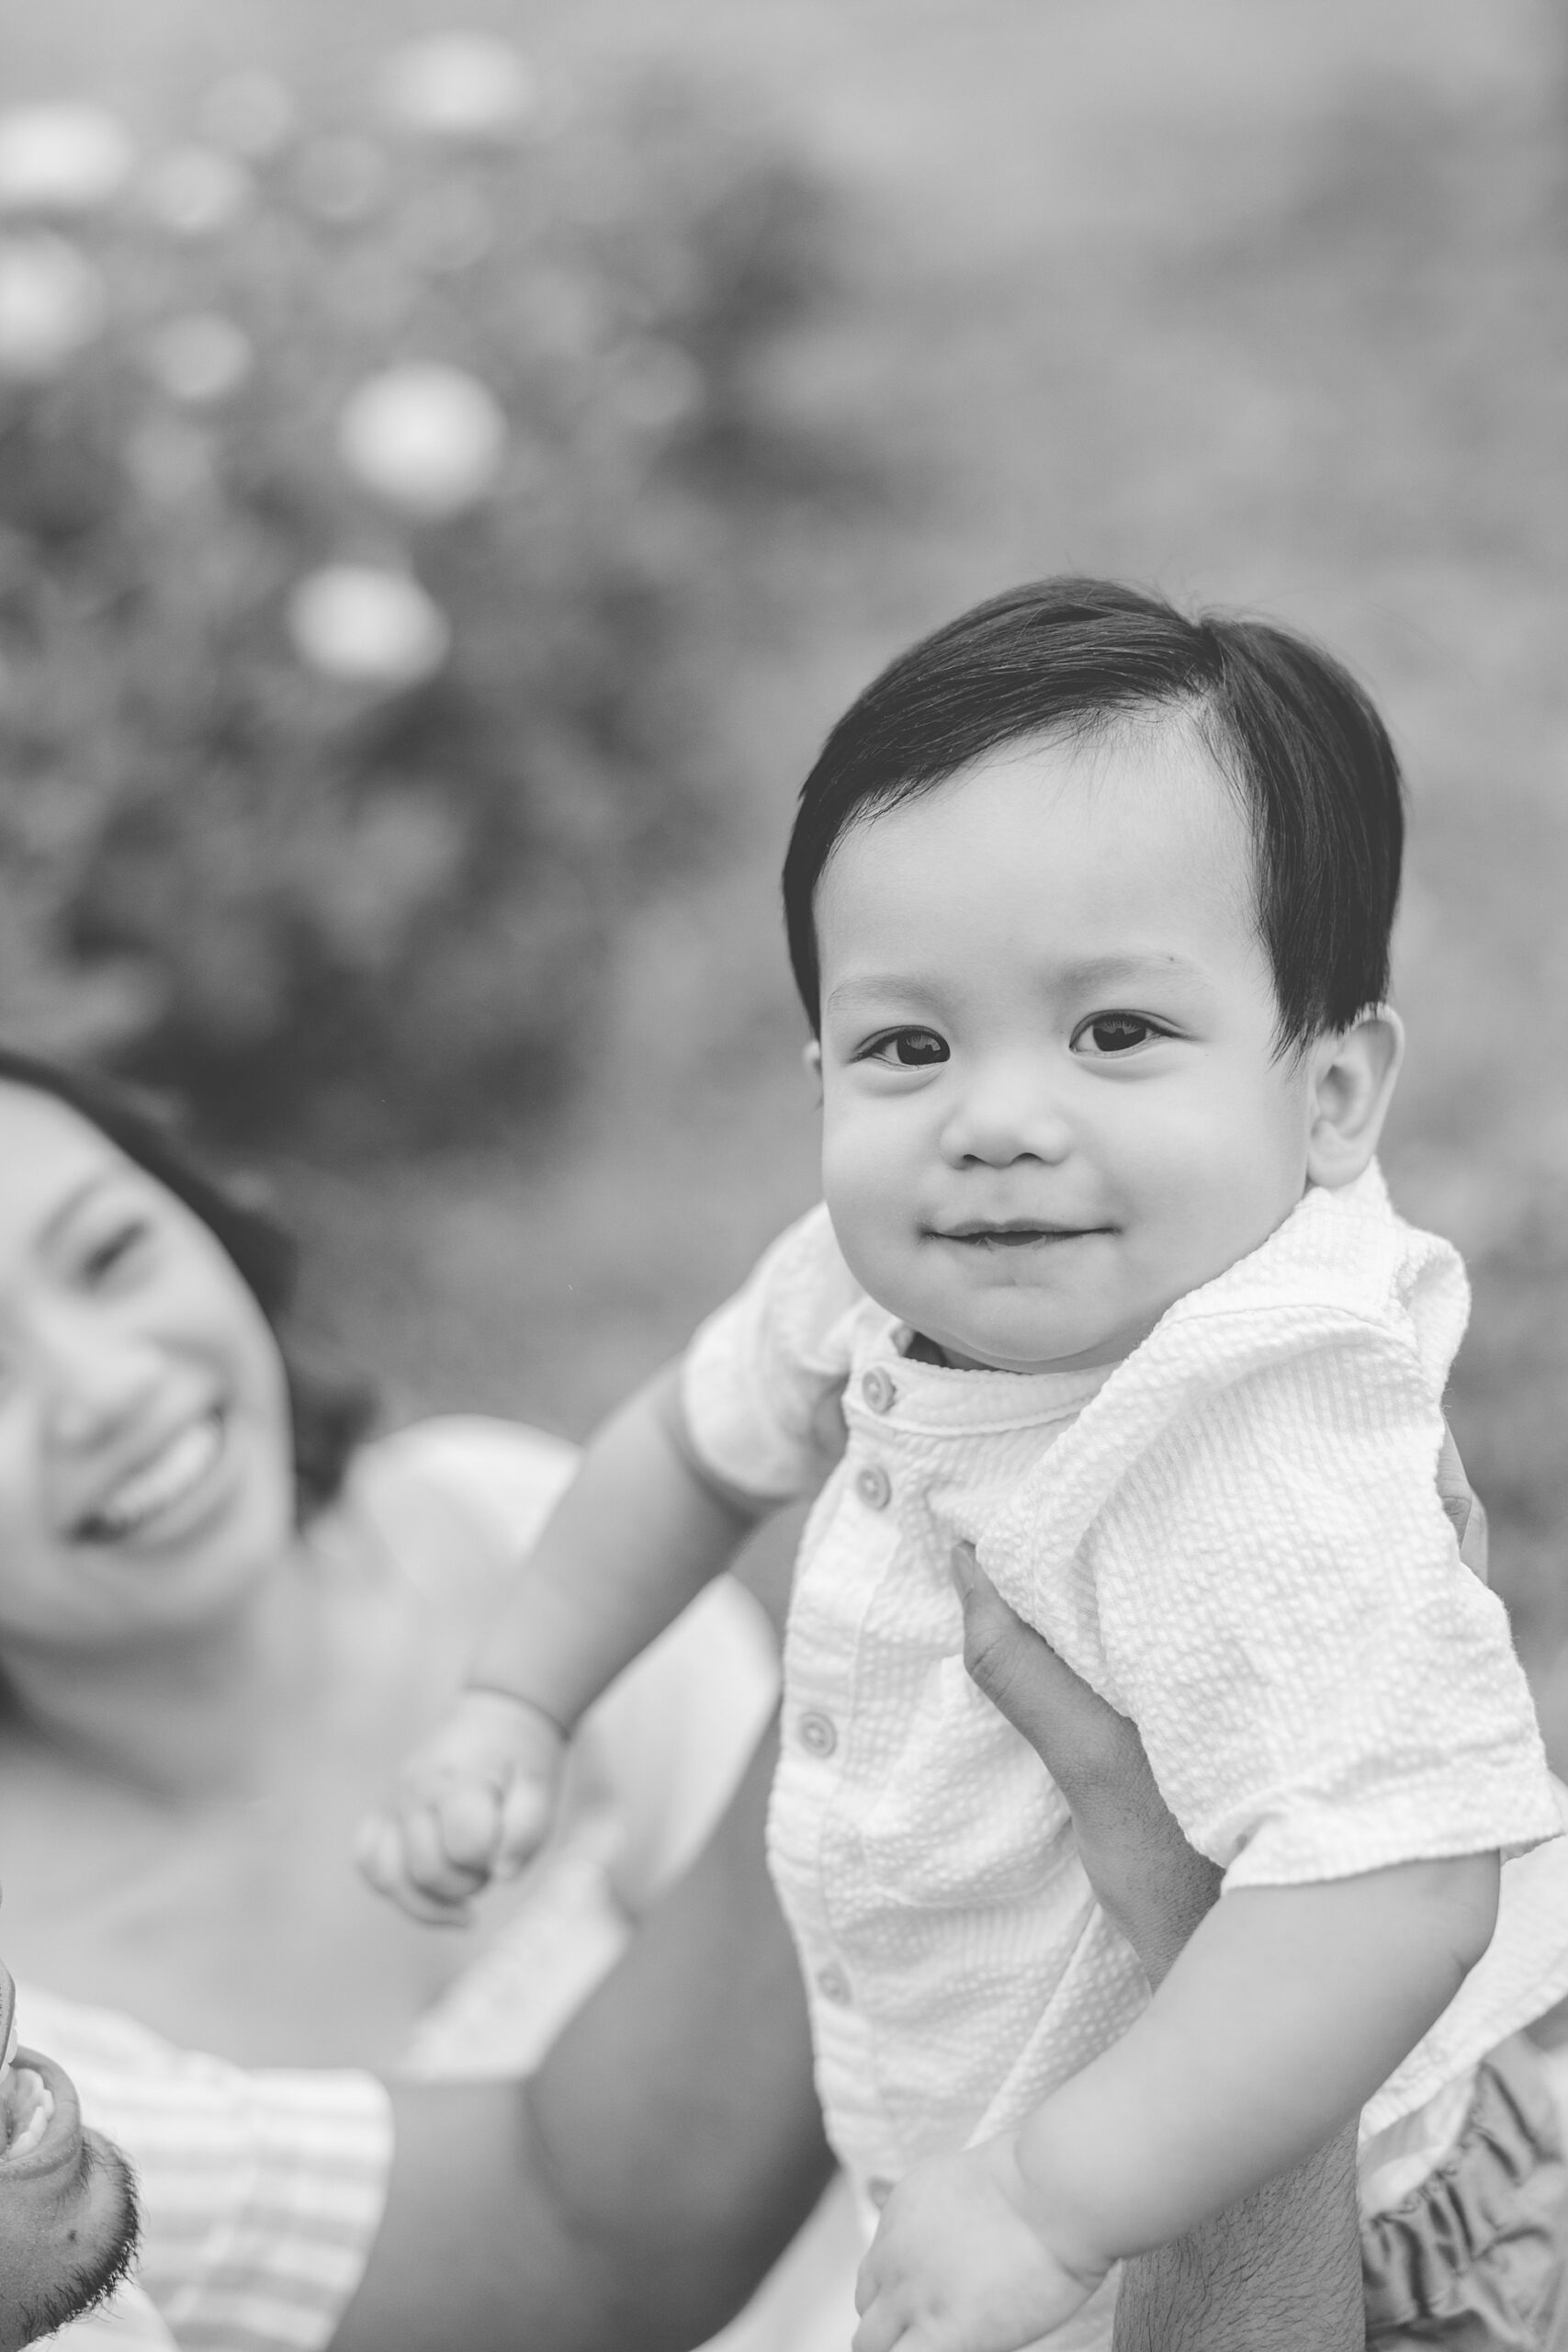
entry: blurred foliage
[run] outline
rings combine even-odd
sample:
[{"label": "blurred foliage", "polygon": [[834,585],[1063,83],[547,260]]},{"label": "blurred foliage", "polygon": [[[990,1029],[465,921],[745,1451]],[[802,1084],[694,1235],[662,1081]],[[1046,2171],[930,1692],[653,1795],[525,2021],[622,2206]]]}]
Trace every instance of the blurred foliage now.
[{"label": "blurred foliage", "polygon": [[394,61],[358,116],[308,120],[295,94],[258,75],[220,85],[178,145],[136,162],[111,117],[83,107],[0,121],[0,1021],[11,1038],[96,1057],[185,1091],[220,1130],[375,1145],[475,1131],[491,1112],[550,1099],[591,1035],[616,915],[706,817],[698,736],[701,613],[722,594],[726,516],[789,472],[762,364],[823,291],[828,208],[813,175],[734,107],[664,77],[596,103],[538,105],[519,58],[483,41],[431,42]]}]

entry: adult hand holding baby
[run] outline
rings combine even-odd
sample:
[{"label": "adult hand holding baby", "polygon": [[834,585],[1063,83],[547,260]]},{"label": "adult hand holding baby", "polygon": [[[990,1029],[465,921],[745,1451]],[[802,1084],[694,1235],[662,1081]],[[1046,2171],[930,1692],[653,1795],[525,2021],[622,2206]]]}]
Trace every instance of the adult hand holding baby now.
[{"label": "adult hand holding baby", "polygon": [[[1135,1725],[1100,1699],[999,1598],[967,1543],[952,1553],[951,1568],[964,1607],[965,1667],[976,1683],[1045,1761],[1072,1811],[1078,1852],[1101,1906],[1137,1952],[1152,1983],[1157,1983],[1219,1894],[1220,1871],[1189,1845],[1160,1795]],[[856,2352],[1015,2352],[1071,2316],[1106,2273],[1103,2260],[1047,2243],[1018,2160],[1014,2134],[918,2166],[893,2192],[860,2275]]]},{"label": "adult hand holding baby", "polygon": [[[964,1608],[965,1666],[977,1685],[1042,1758],[1071,1809],[1079,1855],[1100,1902],[1135,1950],[1152,1984],[1159,1981],[1219,1893],[1219,1872],[1189,1845],[1158,1792],[1136,1726],[1100,1700],[1000,1599],[965,1544],[953,1554],[952,1571]],[[1311,2344],[1316,2352],[1359,2352],[1366,2338],[1354,2190],[1354,2132],[1346,2131],[1311,2159],[1199,2229],[1126,2265],[1116,2309],[1114,2352],[1248,2352],[1258,2345]],[[1470,1487],[1454,1455],[1449,1485],[1469,1516]],[[913,2333],[909,2347],[957,2340]],[[1483,1523],[1477,1510],[1472,1523],[1482,1543]]]},{"label": "adult hand holding baby", "polygon": [[[1072,1810],[1079,1855],[1103,1909],[1136,1950],[1153,1984],[1159,1980],[1218,1894],[1220,1872],[1189,1846],[1160,1795],[1135,1725],[1108,1706],[1000,1599],[966,1543],[951,1555],[952,1574],[964,1610],[964,1664],[978,1687],[1043,1757]],[[919,2165],[893,2192],[860,2275],[857,2352],[1016,2352],[1070,2317],[1106,2274],[1104,2260],[1047,2242],[1018,2159],[1015,2134]]]},{"label": "adult hand holding baby", "polygon": [[1101,1907],[1136,1951],[1152,1985],[1159,1982],[1200,1920],[1218,1897],[1222,1873],[1190,1846],[1159,1793],[1137,1727],[1097,1695],[1001,1600],[967,1544],[954,1546],[951,1566],[964,1608],[965,1666],[973,1679],[1043,1758],[1071,1809],[1079,1856]]}]

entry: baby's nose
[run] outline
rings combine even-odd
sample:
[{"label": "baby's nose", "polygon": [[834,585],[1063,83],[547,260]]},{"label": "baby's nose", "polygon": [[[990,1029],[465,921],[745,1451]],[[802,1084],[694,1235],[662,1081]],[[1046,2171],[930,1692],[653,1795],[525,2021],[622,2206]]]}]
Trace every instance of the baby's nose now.
[{"label": "baby's nose", "polygon": [[1071,1128],[1057,1091],[1037,1071],[998,1072],[971,1084],[951,1115],[943,1140],[946,1156],[955,1164],[1007,1165],[1023,1158],[1053,1162],[1063,1159],[1071,1148]]}]

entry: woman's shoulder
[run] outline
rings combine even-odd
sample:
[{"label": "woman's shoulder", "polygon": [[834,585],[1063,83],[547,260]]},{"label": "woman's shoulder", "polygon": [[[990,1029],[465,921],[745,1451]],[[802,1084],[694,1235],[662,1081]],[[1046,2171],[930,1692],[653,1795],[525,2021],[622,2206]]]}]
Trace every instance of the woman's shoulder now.
[{"label": "woman's shoulder", "polygon": [[362,1449],[353,1466],[342,1504],[346,1515],[373,1535],[378,1549],[420,1589],[451,1605],[489,1605],[498,1586],[532,1545],[575,1470],[578,1451],[568,1441],[525,1424],[477,1414],[429,1418],[373,1441]]}]

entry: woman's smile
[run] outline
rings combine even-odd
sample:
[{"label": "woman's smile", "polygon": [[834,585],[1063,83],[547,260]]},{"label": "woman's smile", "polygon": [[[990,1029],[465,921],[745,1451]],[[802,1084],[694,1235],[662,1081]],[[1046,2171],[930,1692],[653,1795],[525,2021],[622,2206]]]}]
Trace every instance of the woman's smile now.
[{"label": "woman's smile", "polygon": [[74,1541],[134,1548],[164,1544],[188,1532],[218,1498],[219,1476],[228,1456],[229,1419],[222,1408],[213,1407],[158,1441],[130,1469],[116,1476],[106,1492],[75,1522],[71,1532]]}]

